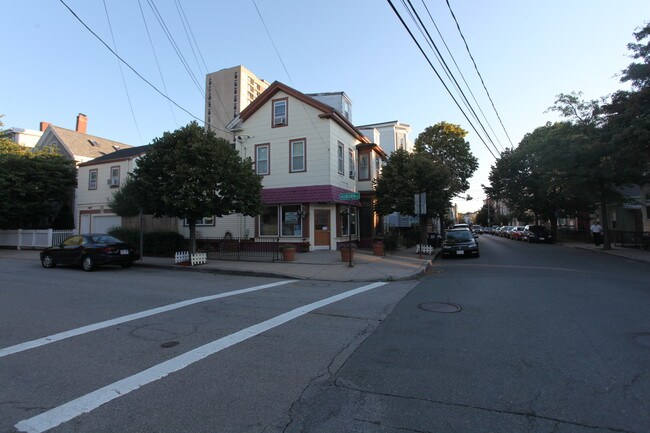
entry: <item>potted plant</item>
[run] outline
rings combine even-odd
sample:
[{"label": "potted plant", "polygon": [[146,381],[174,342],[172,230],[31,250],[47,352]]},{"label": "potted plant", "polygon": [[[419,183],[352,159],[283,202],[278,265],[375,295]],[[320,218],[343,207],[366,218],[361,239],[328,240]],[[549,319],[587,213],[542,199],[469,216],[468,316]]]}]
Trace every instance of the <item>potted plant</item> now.
[{"label": "potted plant", "polygon": [[375,238],[373,242],[373,254],[377,256],[384,256],[385,254],[385,246],[383,238]]},{"label": "potted plant", "polygon": [[279,248],[282,254],[283,261],[294,261],[295,259],[296,246],[288,244],[287,245],[283,245]]},{"label": "potted plant", "polygon": [[351,262],[353,258],[354,254],[354,245],[350,244],[344,244],[340,246],[341,256],[341,260],[344,262]]},{"label": "potted plant", "polygon": [[302,252],[309,252],[310,250],[310,243],[307,239],[303,239],[302,244]]}]

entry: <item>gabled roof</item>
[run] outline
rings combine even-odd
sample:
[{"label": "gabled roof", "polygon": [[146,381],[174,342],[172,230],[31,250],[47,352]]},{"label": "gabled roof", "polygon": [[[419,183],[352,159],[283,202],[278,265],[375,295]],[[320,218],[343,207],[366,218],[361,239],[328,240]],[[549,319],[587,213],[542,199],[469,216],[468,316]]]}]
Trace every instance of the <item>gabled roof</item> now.
[{"label": "gabled roof", "polygon": [[333,120],[358,140],[364,143],[370,142],[356,127],[332,107],[294,89],[278,81],[275,81],[249,105],[239,114],[239,119],[245,121],[269,101],[279,92],[283,92],[304,103],[322,112],[319,116],[321,118],[328,118]]},{"label": "gabled roof", "polygon": [[80,166],[86,166],[106,163],[125,160],[132,159],[145,153],[151,145],[146,145],[144,146],[132,147],[115,151],[109,154],[103,155],[90,161],[78,165]]},{"label": "gabled roof", "polygon": [[117,150],[134,147],[133,146],[100,137],[82,133],[52,125],[50,124],[39,141],[39,146],[45,146],[51,143],[43,142],[46,138],[49,129],[55,136],[61,144],[73,157],[78,156],[86,158],[95,158],[115,152]]}]

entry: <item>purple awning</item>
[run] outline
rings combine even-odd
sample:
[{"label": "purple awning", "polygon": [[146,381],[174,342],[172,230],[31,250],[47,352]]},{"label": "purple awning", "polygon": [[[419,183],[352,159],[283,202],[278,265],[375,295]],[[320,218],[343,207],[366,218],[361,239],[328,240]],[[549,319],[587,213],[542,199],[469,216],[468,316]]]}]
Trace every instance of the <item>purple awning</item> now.
[{"label": "purple awning", "polygon": [[[350,202],[339,199],[339,194],[354,192],[341,188],[330,185],[319,185],[317,186],[309,186],[278,188],[264,188],[261,193],[262,201],[265,205],[278,204],[320,203],[334,203],[347,204]],[[360,201],[356,200],[351,202],[352,206],[361,207]]]}]

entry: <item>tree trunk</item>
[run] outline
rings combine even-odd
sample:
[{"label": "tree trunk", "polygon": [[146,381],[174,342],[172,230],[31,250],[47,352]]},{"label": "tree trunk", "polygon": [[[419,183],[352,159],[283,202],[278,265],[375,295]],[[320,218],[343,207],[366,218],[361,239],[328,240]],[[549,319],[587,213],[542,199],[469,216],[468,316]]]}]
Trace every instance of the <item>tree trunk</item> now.
[{"label": "tree trunk", "polygon": [[556,241],[557,241],[558,237],[558,227],[557,218],[553,216],[553,217],[550,218],[551,226],[551,231],[552,239]]},{"label": "tree trunk", "polygon": [[188,218],[189,230],[189,249],[191,254],[195,254],[196,252],[196,220],[192,218]]},{"label": "tree trunk", "polygon": [[601,196],[600,211],[601,223],[603,230],[603,250],[611,250],[610,234],[608,218],[607,210],[607,206],[606,191],[604,186],[601,186]]},{"label": "tree trunk", "polygon": [[420,225],[420,244],[422,245],[426,245],[427,241],[427,215],[419,215]]}]

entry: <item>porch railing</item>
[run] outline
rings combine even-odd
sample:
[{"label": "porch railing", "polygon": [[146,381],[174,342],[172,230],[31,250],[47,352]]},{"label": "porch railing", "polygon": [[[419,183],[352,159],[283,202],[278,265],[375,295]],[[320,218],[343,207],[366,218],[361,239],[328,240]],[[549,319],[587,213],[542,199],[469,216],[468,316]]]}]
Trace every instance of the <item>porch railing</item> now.
[{"label": "porch railing", "polygon": [[5,247],[15,247],[16,249],[31,248],[45,248],[50,246],[59,244],[68,237],[74,235],[74,230],[55,230],[51,229],[29,230],[18,229],[16,230],[0,230],[0,246]]},{"label": "porch railing", "polygon": [[279,259],[279,238],[238,238],[228,236],[216,239],[202,239],[196,240],[200,249],[206,251],[209,259],[220,259],[239,260],[243,259],[250,260],[274,261]]}]

